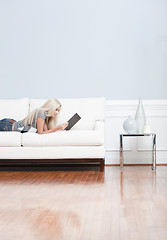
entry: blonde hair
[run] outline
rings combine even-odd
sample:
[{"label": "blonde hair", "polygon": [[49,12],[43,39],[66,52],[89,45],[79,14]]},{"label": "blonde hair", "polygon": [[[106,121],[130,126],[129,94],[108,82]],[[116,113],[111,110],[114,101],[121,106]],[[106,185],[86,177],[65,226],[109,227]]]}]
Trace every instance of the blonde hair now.
[{"label": "blonde hair", "polygon": [[41,110],[46,113],[47,118],[46,119],[47,128],[49,129],[53,128],[56,124],[57,116],[55,117],[53,117],[53,115],[56,109],[60,107],[61,107],[61,103],[56,99],[52,98],[50,99],[46,102],[39,108],[33,110],[24,120],[24,126],[30,125],[31,127],[34,119],[34,118],[37,119],[37,115],[40,110]]}]

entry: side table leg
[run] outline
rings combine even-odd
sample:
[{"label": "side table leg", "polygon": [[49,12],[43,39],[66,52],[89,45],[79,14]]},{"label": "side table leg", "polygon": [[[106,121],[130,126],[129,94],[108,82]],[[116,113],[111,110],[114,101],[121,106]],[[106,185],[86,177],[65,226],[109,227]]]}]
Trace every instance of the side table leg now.
[{"label": "side table leg", "polygon": [[123,168],[123,137],[124,136],[120,135],[120,169],[122,172]]},{"label": "side table leg", "polygon": [[154,134],[153,137],[153,143],[152,156],[152,161],[153,167],[152,165],[152,170],[156,170],[156,134]]}]

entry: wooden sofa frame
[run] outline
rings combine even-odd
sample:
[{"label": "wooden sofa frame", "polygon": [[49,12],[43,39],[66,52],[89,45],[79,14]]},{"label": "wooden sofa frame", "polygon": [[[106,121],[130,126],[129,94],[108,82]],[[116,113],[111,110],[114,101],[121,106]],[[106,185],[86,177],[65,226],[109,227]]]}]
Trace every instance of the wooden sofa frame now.
[{"label": "wooden sofa frame", "polygon": [[20,165],[33,164],[38,164],[43,163],[47,164],[54,163],[91,163],[99,162],[100,168],[100,172],[102,172],[104,171],[104,167],[105,159],[103,158],[91,158],[89,159],[0,159],[0,165],[14,165],[16,166],[22,164]]}]

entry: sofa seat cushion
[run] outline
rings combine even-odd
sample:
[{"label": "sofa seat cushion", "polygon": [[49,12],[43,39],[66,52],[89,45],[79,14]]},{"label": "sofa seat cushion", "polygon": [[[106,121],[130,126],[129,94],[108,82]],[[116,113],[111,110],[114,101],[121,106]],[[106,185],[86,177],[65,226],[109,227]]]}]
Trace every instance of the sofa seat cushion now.
[{"label": "sofa seat cushion", "polygon": [[21,135],[23,135],[19,132],[0,132],[0,147],[21,147]]},{"label": "sofa seat cushion", "polygon": [[65,146],[92,146],[103,145],[104,143],[104,134],[102,131],[88,130],[72,130],[70,131],[58,131],[54,133],[46,134],[28,133],[24,133],[22,136],[22,145],[25,147],[36,147]]}]

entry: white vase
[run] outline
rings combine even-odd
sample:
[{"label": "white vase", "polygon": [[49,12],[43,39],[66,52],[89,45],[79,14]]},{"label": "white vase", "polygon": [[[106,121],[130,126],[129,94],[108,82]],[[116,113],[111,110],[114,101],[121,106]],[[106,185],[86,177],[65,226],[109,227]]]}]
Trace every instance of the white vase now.
[{"label": "white vase", "polygon": [[140,134],[144,133],[144,125],[146,125],[146,118],[144,110],[142,103],[142,101],[140,97],[139,100],[138,105],[135,117],[137,124],[137,133],[141,133]]},{"label": "white vase", "polygon": [[128,116],[128,120],[127,118],[123,123],[123,128],[125,132],[129,134],[133,134],[137,133],[137,125],[136,121],[132,116]]}]

